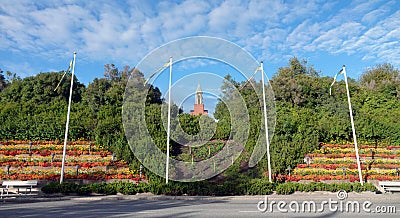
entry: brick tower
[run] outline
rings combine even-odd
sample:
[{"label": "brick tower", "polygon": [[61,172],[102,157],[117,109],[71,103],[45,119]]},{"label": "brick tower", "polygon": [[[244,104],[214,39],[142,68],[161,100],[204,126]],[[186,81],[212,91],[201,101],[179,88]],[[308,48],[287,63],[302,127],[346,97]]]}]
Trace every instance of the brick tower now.
[{"label": "brick tower", "polygon": [[197,87],[195,98],[194,110],[191,110],[190,113],[192,115],[197,115],[201,114],[208,115],[208,110],[204,110],[203,97],[203,93],[200,86],[200,82]]}]

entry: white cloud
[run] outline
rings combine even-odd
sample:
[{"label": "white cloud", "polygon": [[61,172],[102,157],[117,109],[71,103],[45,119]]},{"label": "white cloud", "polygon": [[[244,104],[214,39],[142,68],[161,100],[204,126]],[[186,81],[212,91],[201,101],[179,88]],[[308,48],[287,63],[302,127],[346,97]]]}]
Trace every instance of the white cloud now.
[{"label": "white cloud", "polygon": [[[112,62],[116,63],[135,64],[151,50],[171,40],[196,35],[207,35],[220,37],[234,42],[250,51],[256,58],[276,62],[281,62],[294,55],[302,56],[311,53],[325,52],[333,54],[342,54],[355,55],[367,60],[390,61],[400,66],[399,38],[400,34],[400,14],[398,1],[373,0],[369,1],[358,0],[349,2],[338,1],[272,1],[254,0],[212,1],[184,0],[176,2],[164,1],[142,1],[136,0],[122,1],[81,1],[77,0],[59,1],[4,1],[0,6],[0,53],[9,52],[34,58],[39,58],[54,62],[77,50],[82,58],[88,61],[102,61],[103,64]],[[25,65],[21,70],[34,69]]]},{"label": "white cloud", "polygon": [[315,48],[316,49],[325,50],[334,53],[336,53],[340,51],[342,47],[342,43],[346,42],[345,41],[354,37],[358,37],[359,36],[361,32],[365,27],[359,23],[353,22],[348,22],[350,23],[345,23],[341,25],[338,27],[331,29],[324,33],[312,42],[310,46],[311,49]]},{"label": "white cloud", "polygon": [[286,41],[290,47],[294,50],[303,49],[309,44],[311,43],[314,38],[320,34],[320,25],[317,23],[313,23],[312,24],[310,20],[305,20],[304,22],[300,24],[287,36]]},{"label": "white cloud", "polygon": [[161,33],[165,41],[168,41],[196,34],[205,28],[207,23],[207,13],[210,7],[206,2],[201,2],[192,0],[188,0],[180,4],[172,3],[168,3],[164,2],[159,4],[159,15],[155,21],[161,24]]},{"label": "white cloud", "polygon": [[390,6],[387,4],[377,9],[372,11],[364,15],[361,20],[362,23],[372,24],[376,22],[378,20],[384,15],[388,12],[390,11]]},{"label": "white cloud", "polygon": [[243,15],[244,11],[244,7],[240,5],[240,2],[236,1],[225,1],[217,7],[212,10],[209,15],[209,22],[208,24],[211,32],[220,33],[230,33],[230,34],[234,33],[234,29],[233,29],[236,25],[238,21],[238,17]]},{"label": "white cloud", "polygon": [[377,23],[376,26],[372,27],[361,36],[353,39],[347,43],[343,50],[347,52],[350,50],[356,50],[363,55],[364,53],[363,60],[369,60],[374,59],[381,62],[387,62],[389,61],[396,65],[400,65],[399,59],[400,55],[399,45],[400,37],[400,28],[399,30],[400,22],[400,11],[397,11],[390,16]]},{"label": "white cloud", "polygon": [[[34,69],[32,69],[31,65],[29,62],[25,61],[21,61],[17,63],[13,62],[6,61],[1,64],[6,68],[3,69],[14,73],[17,72],[17,68],[20,73],[16,74],[19,76],[23,78],[26,77],[31,76],[37,73]],[[22,71],[19,71],[20,70]]]},{"label": "white cloud", "polygon": [[289,6],[289,4],[283,7],[287,7],[288,11],[284,14],[284,16],[282,20],[283,23],[290,23],[297,22],[297,21],[310,18],[311,16],[315,16],[320,9],[321,5],[315,1],[303,1],[305,2],[299,1],[301,2],[296,2],[293,4]]}]

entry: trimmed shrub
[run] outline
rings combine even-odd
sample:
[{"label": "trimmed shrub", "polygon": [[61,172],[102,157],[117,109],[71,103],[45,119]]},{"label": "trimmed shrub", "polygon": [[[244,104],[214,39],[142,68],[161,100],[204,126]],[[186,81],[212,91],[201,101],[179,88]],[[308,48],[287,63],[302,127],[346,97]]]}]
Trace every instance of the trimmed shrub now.
[{"label": "trimmed shrub", "polygon": [[60,189],[60,184],[57,182],[52,182],[42,187],[41,190],[43,193],[48,194],[60,193],[61,187]]},{"label": "trimmed shrub", "polygon": [[136,189],[137,193],[140,193],[149,192],[148,184],[146,183],[140,183],[136,184]]},{"label": "trimmed shrub", "polygon": [[80,195],[88,195],[92,193],[92,190],[90,185],[84,184],[86,185],[81,185],[76,191],[77,194]]},{"label": "trimmed shrub", "polygon": [[272,194],[275,188],[275,183],[271,183],[268,181],[264,179],[254,179],[245,187],[243,187],[247,189],[243,191],[246,193],[244,194],[251,195],[267,195]]},{"label": "trimmed shrub", "polygon": [[336,192],[340,190],[344,190],[347,192],[356,191],[354,192],[369,191],[376,191],[376,187],[373,184],[369,183],[365,183],[362,187],[360,183],[333,183],[329,184],[320,182],[312,182],[308,184],[294,183],[290,182],[288,183],[279,184],[276,188],[276,193],[279,194],[283,194],[285,195],[294,193],[296,191],[302,191],[306,192],[315,191],[325,191]]},{"label": "trimmed shrub", "polygon": [[60,188],[59,192],[63,193],[61,194],[77,193],[78,188],[79,190],[79,185],[74,183],[65,182],[65,183],[60,184]]},{"label": "trimmed shrub", "polygon": [[[134,184],[129,182],[119,182],[114,184],[116,191],[122,194],[127,195],[133,195],[137,193],[137,185]],[[109,183],[108,185],[110,185]]]},{"label": "trimmed shrub", "polygon": [[285,183],[279,184],[276,188],[276,194],[281,194],[286,195],[291,194],[298,190],[299,190],[300,184],[301,183],[296,183],[288,182],[290,183]]},{"label": "trimmed shrub", "polygon": [[92,192],[100,194],[111,195],[115,194],[117,193],[116,188],[113,184],[113,183],[108,184],[104,183],[93,183],[95,184],[91,184],[91,188]]},{"label": "trimmed shrub", "polygon": [[66,194],[75,193],[79,195],[87,195],[93,193],[108,195],[112,195],[118,192],[125,195],[132,195],[143,192],[150,192],[157,195],[161,194],[178,196],[185,194],[193,196],[198,195],[210,196],[233,195],[265,195],[272,194],[274,190],[279,194],[287,195],[299,191],[305,192],[318,191],[325,191],[336,192],[340,190],[360,192],[365,191],[376,191],[376,187],[370,183],[365,183],[362,187],[360,183],[333,183],[329,184],[320,182],[312,182],[308,184],[304,184],[295,182],[281,183],[270,183],[264,179],[254,179],[247,183],[244,181],[239,183],[235,182],[227,181],[223,183],[218,183],[206,181],[202,181],[189,183],[175,182],[172,181],[167,184],[159,181],[150,182],[149,184],[143,183],[136,184],[128,182],[119,182],[107,184],[105,183],[97,183],[82,185],[67,182],[60,184],[56,182],[52,182],[42,187],[41,191],[47,194],[60,193]]}]

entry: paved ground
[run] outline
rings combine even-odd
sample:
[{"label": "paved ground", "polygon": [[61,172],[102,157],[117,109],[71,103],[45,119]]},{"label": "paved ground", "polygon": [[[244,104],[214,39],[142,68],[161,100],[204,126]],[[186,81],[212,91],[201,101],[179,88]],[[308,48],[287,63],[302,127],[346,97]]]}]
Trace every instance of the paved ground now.
[{"label": "paved ground", "polygon": [[[17,199],[9,199],[0,201],[0,217],[121,217],[352,217],[356,216],[381,217],[399,217],[400,211],[400,194],[348,193],[348,197],[340,201],[335,193],[316,192],[312,193],[298,193],[286,196],[280,195],[256,196],[212,197],[194,197],[184,196],[176,197],[143,195],[137,196],[108,196],[86,197],[71,197],[53,198],[50,202],[47,198],[25,199],[21,198]],[[315,210],[321,210],[323,204],[323,212],[301,212],[303,203],[307,211],[310,202],[315,202]],[[360,212],[346,211],[346,204],[350,211],[356,203],[360,205]],[[296,209],[296,203],[299,204],[299,208],[300,212],[291,212],[291,209]],[[259,211],[266,207],[263,203],[268,200],[268,207],[265,212]],[[396,209],[387,213],[377,213],[381,210],[391,210]],[[282,202],[280,208],[278,208],[278,202]],[[289,212],[280,212],[279,209],[284,210]],[[363,210],[363,204],[367,205]],[[271,203],[273,207],[271,211]]]}]

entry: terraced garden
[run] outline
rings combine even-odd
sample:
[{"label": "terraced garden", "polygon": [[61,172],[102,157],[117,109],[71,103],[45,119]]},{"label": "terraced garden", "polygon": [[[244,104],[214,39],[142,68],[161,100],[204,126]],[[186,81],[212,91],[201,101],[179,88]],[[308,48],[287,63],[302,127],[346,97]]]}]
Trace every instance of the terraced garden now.
[{"label": "terraced garden", "polygon": [[[48,141],[38,141],[34,142],[24,141],[0,141],[0,180],[42,180],[55,181],[60,179],[60,175],[61,169],[63,144],[58,142]],[[130,170],[128,164],[121,160],[117,160],[114,155],[110,152],[102,149],[98,146],[85,141],[78,141],[68,144],[64,175],[66,179],[79,179],[100,181],[125,179],[137,181],[141,179],[138,170]]]},{"label": "terraced garden", "polygon": [[[330,180],[344,180],[352,182],[359,181],[357,164],[354,145],[350,144],[343,145],[333,144],[321,144],[319,150],[316,151],[305,156],[303,164],[298,164],[289,177],[288,180],[292,181],[307,180],[319,181]],[[400,180],[400,146],[366,145],[361,145],[359,151],[363,179],[364,181],[373,180],[377,180],[381,181],[386,180]]]}]

